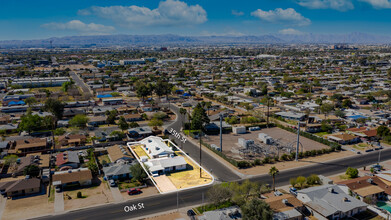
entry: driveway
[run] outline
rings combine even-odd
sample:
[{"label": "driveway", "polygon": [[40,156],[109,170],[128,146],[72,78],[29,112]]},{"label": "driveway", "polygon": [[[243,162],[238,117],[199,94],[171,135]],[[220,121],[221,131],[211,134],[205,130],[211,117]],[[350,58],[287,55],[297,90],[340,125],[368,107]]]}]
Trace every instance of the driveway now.
[{"label": "driveway", "polygon": [[2,219],[2,215],[3,215],[7,200],[5,197],[1,196],[0,197],[0,220]]},{"label": "driveway", "polygon": [[63,192],[55,192],[54,209],[55,213],[62,212],[64,211],[64,199]]},{"label": "driveway", "polygon": [[153,177],[153,178],[155,181],[161,192],[166,192],[178,190],[168,177],[164,175],[161,175],[157,177]]},{"label": "driveway", "polygon": [[110,187],[110,189],[112,193],[113,198],[116,203],[119,202],[123,201],[124,199],[118,187]]}]

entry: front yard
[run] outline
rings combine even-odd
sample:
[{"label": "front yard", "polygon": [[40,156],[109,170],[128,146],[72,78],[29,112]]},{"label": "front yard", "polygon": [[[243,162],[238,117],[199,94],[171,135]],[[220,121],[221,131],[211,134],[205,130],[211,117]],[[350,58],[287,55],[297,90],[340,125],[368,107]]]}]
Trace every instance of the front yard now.
[{"label": "front yard", "polygon": [[183,156],[188,164],[187,167],[188,169],[186,170],[174,172],[166,174],[166,175],[175,186],[178,189],[186,188],[191,187],[202,185],[209,183],[212,181],[212,177],[207,173],[202,170],[202,177],[200,177],[200,170],[199,166],[195,164],[185,155],[181,152],[179,151],[174,152],[179,156]]},{"label": "front yard", "polygon": [[[98,179],[101,181],[99,185],[83,188],[71,190],[64,190],[64,206],[65,210],[71,210],[100,204],[109,203],[114,201],[113,197],[108,185],[103,182],[102,179]],[[82,194],[82,198],[77,198],[77,193],[80,191]]]}]

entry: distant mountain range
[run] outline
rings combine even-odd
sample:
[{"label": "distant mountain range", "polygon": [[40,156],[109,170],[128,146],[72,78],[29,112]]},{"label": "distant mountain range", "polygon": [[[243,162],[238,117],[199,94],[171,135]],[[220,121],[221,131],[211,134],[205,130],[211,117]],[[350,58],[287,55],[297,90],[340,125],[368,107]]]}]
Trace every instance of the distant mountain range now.
[{"label": "distant mountain range", "polygon": [[161,46],[184,45],[212,45],[223,44],[227,45],[240,44],[337,44],[341,43],[346,44],[391,44],[391,37],[367,34],[363,33],[351,33],[349,34],[300,34],[296,35],[292,34],[280,34],[253,36],[182,36],[169,34],[163,35],[108,35],[55,37],[46,39],[30,40],[16,40],[0,41],[0,48],[38,48],[42,47],[46,48],[51,47],[88,47],[95,46],[99,47],[118,46]]}]

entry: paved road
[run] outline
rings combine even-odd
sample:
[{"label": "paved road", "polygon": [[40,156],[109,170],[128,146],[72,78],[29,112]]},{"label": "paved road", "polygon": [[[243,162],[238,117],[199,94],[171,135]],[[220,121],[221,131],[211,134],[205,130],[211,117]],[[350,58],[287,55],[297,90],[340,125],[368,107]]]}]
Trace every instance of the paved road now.
[{"label": "paved road", "polygon": [[[233,181],[241,179],[240,177],[214,157],[203,151],[202,154],[201,165],[208,170],[212,170],[212,174],[220,181]],[[199,157],[200,153],[199,150],[199,146],[197,146],[188,141],[183,144],[178,139],[176,142],[179,147],[184,151],[198,163],[199,163]],[[179,109],[177,106],[171,105],[171,109],[176,112],[178,116],[178,120],[167,128],[169,131],[171,127],[179,133],[182,126],[182,121],[183,117],[179,113]],[[170,139],[176,140],[175,136],[170,135]]]},{"label": "paved road", "polygon": [[77,86],[79,86],[83,91],[83,92],[88,94],[93,95],[91,92],[91,91],[84,82],[75,72],[71,71],[70,74],[70,75]]},{"label": "paved road", "polygon": [[[175,209],[177,208],[177,194],[175,193],[159,195],[151,197],[137,199],[133,201],[127,201],[122,203],[112,204],[77,211],[69,212],[65,214],[55,216],[55,220],[80,219],[100,219],[104,220],[109,219],[121,219],[136,218],[152,214]],[[291,170],[283,171],[276,177],[276,185],[280,186],[289,184],[289,179],[300,175],[307,176],[314,173],[325,175],[329,175],[344,172],[348,166],[359,167],[376,163],[378,158],[378,152],[373,152],[365,155],[359,155],[331,162],[332,163],[320,163],[314,162],[314,165]],[[212,186],[207,186],[178,192],[179,204],[179,208],[203,203],[202,202],[202,194],[206,195],[206,191]],[[270,176],[265,175],[250,178],[250,180],[271,184],[272,180]],[[143,203],[145,208],[139,209],[129,212],[124,212],[124,207],[127,205],[138,205],[138,203]],[[391,149],[383,149],[381,155],[381,161],[391,159]],[[53,219],[53,216],[48,216],[40,219]]]}]

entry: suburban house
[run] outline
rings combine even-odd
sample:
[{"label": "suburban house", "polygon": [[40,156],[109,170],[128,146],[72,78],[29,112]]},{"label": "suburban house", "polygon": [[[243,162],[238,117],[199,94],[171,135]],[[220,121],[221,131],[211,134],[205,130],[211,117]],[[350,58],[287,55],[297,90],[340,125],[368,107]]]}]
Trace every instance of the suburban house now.
[{"label": "suburban house", "polygon": [[367,204],[347,194],[342,190],[340,186],[327,184],[320,186],[312,187],[298,191],[297,194],[297,199],[304,203],[305,207],[309,210],[314,217],[320,220],[323,219],[338,219],[350,217],[355,215],[367,209]]},{"label": "suburban house", "polygon": [[174,157],[158,158],[154,159],[150,159],[143,164],[147,165],[149,167],[149,171],[154,175],[159,175],[163,174],[167,172],[185,170],[187,167],[187,163],[183,156],[176,156]]},{"label": "suburban house", "polygon": [[40,161],[39,156],[24,156],[26,157],[21,157],[17,159],[16,163],[15,163],[8,168],[8,173],[11,175],[15,177],[18,176],[23,175],[24,171],[27,166],[34,165],[39,167],[40,163]]},{"label": "suburban house", "polygon": [[302,202],[294,197],[293,195],[289,194],[284,194],[280,196],[273,196],[266,199],[264,201],[269,204],[270,208],[272,209],[274,213],[273,218],[275,220],[299,220],[303,219],[303,214],[302,214],[305,208]]},{"label": "suburban house", "polygon": [[345,133],[341,134],[337,134],[327,135],[327,137],[328,139],[336,142],[343,145],[347,144],[351,144],[356,143],[360,141],[360,138],[356,136]]},{"label": "suburban house", "polygon": [[108,156],[111,162],[114,163],[125,163],[130,162],[134,160],[134,158],[131,153],[129,149],[120,145],[116,145],[107,148]]},{"label": "suburban house", "polygon": [[86,137],[85,135],[77,134],[68,134],[70,135],[65,135],[58,137],[58,141],[61,145],[62,146],[69,146],[67,145],[74,146],[80,146],[85,144],[86,142]]},{"label": "suburban house", "polygon": [[142,116],[139,114],[126,114],[121,116],[124,117],[126,121],[130,122],[141,121],[143,120]]},{"label": "suburban house", "polygon": [[383,187],[386,188],[382,182],[378,177],[374,176],[362,176],[364,177],[359,177],[354,179],[338,182],[338,185],[345,187],[348,189],[345,189],[345,193],[351,193],[354,197],[358,196],[362,202],[363,201],[367,200],[370,201],[375,201],[375,202],[379,199],[385,198],[386,195],[384,190]]},{"label": "suburban house", "polygon": [[88,125],[90,126],[97,127],[97,126],[106,124],[106,116],[96,116],[92,117],[89,117]]},{"label": "suburban house", "polygon": [[3,182],[0,183],[0,192],[7,197],[12,197],[29,195],[39,193],[41,190],[41,183],[40,179],[36,178],[33,178],[29,179],[20,179],[15,181]]},{"label": "suburban house", "polygon": [[105,167],[103,167],[103,171],[107,179],[115,179],[113,180],[122,179],[128,179],[132,178],[132,176],[130,172],[130,167],[133,165],[129,164],[116,164]]},{"label": "suburban house", "polygon": [[52,175],[52,182],[53,186],[63,186],[75,184],[78,184],[82,186],[87,186],[92,184],[92,175],[91,171],[87,168],[80,168],[76,169],[56,172]]},{"label": "suburban house", "polygon": [[64,167],[72,168],[76,168],[79,167],[80,162],[78,154],[78,152],[72,151],[65,151],[67,152],[60,153],[56,155],[56,167],[57,165],[60,169]]},{"label": "suburban house", "polygon": [[144,145],[142,147],[149,156],[151,158],[156,158],[169,157],[173,156],[174,152],[160,137],[152,136],[150,136],[140,141],[140,144]]},{"label": "suburban house", "polygon": [[133,138],[138,139],[145,138],[149,136],[153,135],[152,129],[148,126],[142,126],[144,127],[139,127],[128,129],[128,134],[127,134],[129,138]]},{"label": "suburban house", "polygon": [[40,152],[49,151],[50,147],[48,143],[46,138],[30,138],[28,139],[11,141],[10,146],[10,148],[8,152],[10,154],[25,155],[29,153]]}]

